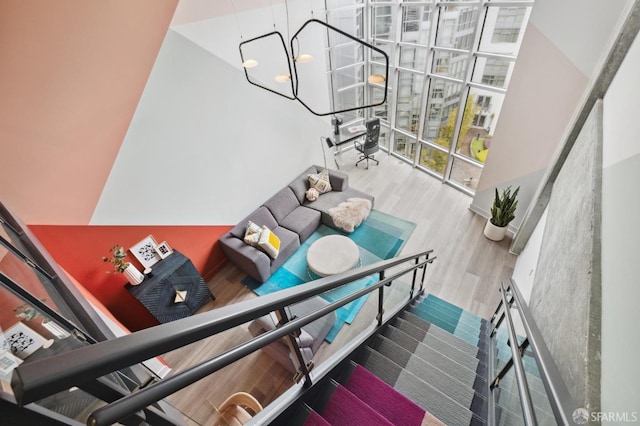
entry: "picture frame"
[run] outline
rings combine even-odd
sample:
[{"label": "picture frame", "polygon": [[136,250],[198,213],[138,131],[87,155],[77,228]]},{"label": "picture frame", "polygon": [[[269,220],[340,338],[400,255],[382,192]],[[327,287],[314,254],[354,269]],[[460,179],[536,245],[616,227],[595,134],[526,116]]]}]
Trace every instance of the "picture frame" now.
[{"label": "picture frame", "polygon": [[4,332],[11,354],[21,359],[24,359],[40,348],[44,346],[47,341],[44,337],[32,329],[22,322],[18,322]]},{"label": "picture frame", "polygon": [[152,235],[149,235],[128,249],[134,256],[142,265],[144,269],[148,268],[152,266],[162,259],[156,250],[157,243]]},{"label": "picture frame", "polygon": [[164,259],[174,252],[173,251],[166,241],[164,241],[157,245],[155,249],[159,256],[163,259]]}]

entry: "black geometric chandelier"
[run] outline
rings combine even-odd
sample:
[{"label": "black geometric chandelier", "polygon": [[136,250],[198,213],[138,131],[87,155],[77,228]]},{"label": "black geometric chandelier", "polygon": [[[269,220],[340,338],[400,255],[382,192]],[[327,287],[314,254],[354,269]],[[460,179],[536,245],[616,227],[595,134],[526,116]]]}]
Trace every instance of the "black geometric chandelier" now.
[{"label": "black geometric chandelier", "polygon": [[[290,48],[288,52],[285,40],[280,32],[274,31],[239,43],[240,54],[246,78],[251,84],[290,100],[296,100],[312,113],[317,116],[327,116],[381,105],[386,102],[388,85],[389,61],[388,55],[384,51],[318,19],[309,19],[295,33],[290,41]],[[310,98],[304,99],[309,91],[302,93],[301,87],[314,87],[313,74],[308,72],[303,73],[297,68],[301,63],[305,67],[309,67],[312,55],[299,53],[300,40],[307,33],[312,33],[324,30],[328,41],[333,37],[344,37],[358,44],[363,46],[363,55],[367,55],[366,49],[370,49],[376,52],[384,58],[384,74],[370,75],[367,79],[369,83],[380,84],[384,83],[384,95],[380,102],[338,110],[318,111],[318,106],[312,105]],[[279,83],[290,83],[286,86],[270,87],[263,81],[251,75],[251,70],[259,66],[272,69],[271,75],[275,75],[275,81]],[[276,57],[271,53],[266,64],[252,59],[253,55],[268,48],[269,53],[279,51],[283,54]],[[316,70],[315,76],[321,75],[323,70]],[[332,36],[332,32],[338,34]]]}]

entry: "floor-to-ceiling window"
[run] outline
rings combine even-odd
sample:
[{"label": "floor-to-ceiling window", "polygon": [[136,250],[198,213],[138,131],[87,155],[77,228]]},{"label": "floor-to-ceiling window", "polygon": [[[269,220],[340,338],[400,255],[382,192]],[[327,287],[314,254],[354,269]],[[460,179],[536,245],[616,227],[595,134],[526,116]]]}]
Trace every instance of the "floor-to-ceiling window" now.
[{"label": "floor-to-ceiling window", "polygon": [[[374,116],[381,119],[381,145],[391,153],[432,175],[470,194],[474,192],[491,146],[492,135],[499,119],[503,102],[533,1],[510,1],[472,0],[467,1],[327,0],[329,23],[359,37],[387,53],[390,60],[387,102],[373,108],[349,113],[344,119],[346,124]],[[384,74],[383,56],[369,48],[350,57],[361,73],[359,84],[345,85],[340,83],[353,73],[345,63],[338,63],[339,53],[346,47],[330,40],[331,70],[334,106],[339,109],[379,102],[383,97],[384,83],[367,83],[367,75]]]}]

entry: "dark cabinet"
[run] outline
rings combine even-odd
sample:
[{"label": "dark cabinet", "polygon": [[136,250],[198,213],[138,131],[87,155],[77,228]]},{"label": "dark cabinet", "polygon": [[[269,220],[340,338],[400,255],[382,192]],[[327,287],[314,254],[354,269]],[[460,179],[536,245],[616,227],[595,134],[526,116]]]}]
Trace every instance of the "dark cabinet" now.
[{"label": "dark cabinet", "polygon": [[[127,290],[139,301],[143,304],[146,308],[161,324],[189,316],[206,303],[209,299],[216,300],[190,259],[175,249],[171,255],[153,265],[151,276],[147,276],[143,282],[136,286],[126,285]],[[184,298],[177,297],[179,291]]]}]

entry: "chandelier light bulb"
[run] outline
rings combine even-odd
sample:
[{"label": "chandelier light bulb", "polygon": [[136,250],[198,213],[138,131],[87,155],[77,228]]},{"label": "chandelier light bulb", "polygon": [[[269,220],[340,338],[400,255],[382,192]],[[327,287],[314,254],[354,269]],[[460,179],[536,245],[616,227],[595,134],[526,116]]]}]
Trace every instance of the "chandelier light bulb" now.
[{"label": "chandelier light bulb", "polygon": [[296,58],[296,62],[299,63],[308,63],[312,61],[314,59],[312,55],[308,54],[301,54]]},{"label": "chandelier light bulb", "polygon": [[378,74],[373,74],[368,77],[368,82],[374,84],[380,84],[384,83],[386,79],[385,76]]},{"label": "chandelier light bulb", "polygon": [[275,76],[275,81],[280,83],[284,83],[288,81],[290,81],[291,77],[290,74],[280,74]]},{"label": "chandelier light bulb", "polygon": [[253,68],[257,66],[258,64],[257,60],[249,59],[242,63],[243,67],[248,68]]}]

